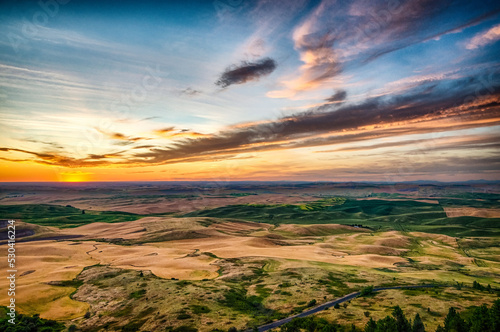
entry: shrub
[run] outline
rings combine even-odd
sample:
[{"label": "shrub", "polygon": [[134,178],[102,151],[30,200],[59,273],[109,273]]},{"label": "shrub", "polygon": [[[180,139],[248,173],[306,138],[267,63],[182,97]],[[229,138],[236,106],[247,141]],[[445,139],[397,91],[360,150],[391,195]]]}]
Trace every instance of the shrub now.
[{"label": "shrub", "polygon": [[310,301],[309,301],[307,305],[307,307],[311,307],[315,305],[316,305],[317,301],[314,299]]},{"label": "shrub", "polygon": [[369,286],[365,287],[361,290],[360,295],[361,296],[367,296],[372,294],[373,292],[374,287],[372,286]]},{"label": "shrub", "polygon": [[186,313],[182,313],[178,315],[177,318],[177,319],[182,320],[188,319],[192,317],[192,316]]},{"label": "shrub", "polygon": [[211,311],[207,306],[197,305],[192,305],[191,308],[194,314],[210,313]]},{"label": "shrub", "polygon": [[182,325],[172,330],[172,332],[198,332],[198,329],[195,328],[190,326]]}]

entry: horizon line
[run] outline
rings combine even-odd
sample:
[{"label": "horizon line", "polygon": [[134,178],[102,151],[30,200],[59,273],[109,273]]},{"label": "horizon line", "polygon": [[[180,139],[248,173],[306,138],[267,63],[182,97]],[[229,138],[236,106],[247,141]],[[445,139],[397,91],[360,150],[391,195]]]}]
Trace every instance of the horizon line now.
[{"label": "horizon line", "polygon": [[24,184],[81,184],[104,183],[181,183],[185,182],[194,183],[239,183],[243,182],[250,183],[261,183],[265,182],[270,183],[331,183],[335,184],[342,183],[368,183],[391,184],[418,183],[443,183],[447,184],[458,183],[471,183],[475,182],[492,183],[500,182],[500,180],[491,180],[479,179],[477,180],[451,181],[427,180],[394,181],[364,181],[362,180],[358,181],[354,180],[342,181],[304,180],[227,180],[223,181],[211,180],[143,180],[136,181],[132,180],[110,181],[0,181],[0,185],[7,184],[17,184],[15,183]]}]

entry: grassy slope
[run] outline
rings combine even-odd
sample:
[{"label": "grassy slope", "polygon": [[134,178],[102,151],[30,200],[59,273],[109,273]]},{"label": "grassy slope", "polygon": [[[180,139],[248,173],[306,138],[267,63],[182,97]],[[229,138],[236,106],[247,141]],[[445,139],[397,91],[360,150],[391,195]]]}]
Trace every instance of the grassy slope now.
[{"label": "grassy slope", "polygon": [[[231,218],[276,224],[290,223],[299,224],[325,224],[332,223],[352,225],[358,224],[375,229],[385,230],[420,231],[443,234],[454,236],[489,236],[500,235],[500,218],[459,217],[448,218],[441,205],[408,200],[400,201],[374,200],[361,200],[349,199],[342,203],[331,203],[327,201],[322,204],[309,203],[306,207],[302,205],[260,205],[255,204],[241,205],[233,205],[212,209],[192,212],[185,215],[186,217],[199,216],[223,218]],[[445,204],[449,206],[454,200],[446,199]],[[460,200],[460,204],[471,203],[467,200]],[[479,203],[484,206],[484,201]]]},{"label": "grassy slope", "polygon": [[73,207],[43,204],[26,204],[24,205],[0,205],[0,217],[7,219],[22,219],[22,221],[43,226],[51,226],[63,228],[75,227],[95,222],[120,222],[137,220],[143,216],[126,212],[104,211],[92,211],[86,210],[84,215],[80,209]]},{"label": "grassy slope", "polygon": [[[202,331],[233,326],[241,328],[263,323],[280,315],[302,310],[310,300],[315,299],[319,303],[361,288],[368,284],[380,285],[387,284],[430,282],[434,279],[441,282],[468,282],[478,280],[483,283],[494,282],[491,272],[480,265],[461,267],[421,263],[425,258],[440,255],[452,261],[457,257],[440,243],[426,240],[416,246],[404,256],[410,258],[408,266],[384,270],[331,265],[326,263],[265,259],[253,262],[246,259],[226,259],[234,269],[239,269],[240,273],[228,279],[183,282],[160,279],[153,276],[140,277],[139,272],[114,269],[112,274],[106,267],[94,276],[84,278],[86,284],[79,289],[77,300],[84,301],[101,294],[103,303],[110,304],[101,308],[98,302],[92,303],[91,317],[80,321],[92,332],[92,326],[109,324],[111,328],[120,328],[128,324],[143,324],[141,328],[154,330],[159,325],[177,327],[183,325],[198,326]],[[483,234],[490,236],[498,231],[498,219],[491,219],[469,217],[447,218],[440,205],[409,201],[359,200],[333,200],[329,199],[301,205],[238,205],[197,212],[192,215],[242,219],[279,224],[296,223],[300,224],[323,223],[360,224],[374,228],[405,230],[416,230],[457,235]],[[0,213],[6,218],[19,218],[32,223],[62,227],[72,227],[96,221],[114,222],[138,219],[142,216],[127,213],[87,211],[83,216],[81,210],[70,207],[43,205],[18,205],[14,206],[0,206]],[[375,317],[383,317],[394,303],[407,303],[410,311],[412,303],[425,304],[422,308],[414,306],[418,310],[422,309],[424,316],[428,305],[440,318],[449,306],[459,304],[461,298],[468,299],[475,305],[476,299],[494,297],[488,293],[471,294],[464,291],[451,297],[443,296],[438,298],[435,293],[413,295],[400,293],[377,295],[376,304],[353,301],[347,309],[341,309],[330,317],[348,322],[368,310]],[[482,259],[495,256],[498,248],[495,243],[481,240],[461,239],[459,244],[465,255],[475,257],[475,250],[484,253]],[[349,312],[355,308],[358,312],[351,317]]]},{"label": "grassy slope", "polygon": [[[312,299],[321,303],[361,289],[367,285],[415,284],[424,281],[410,276],[402,278],[398,273],[386,273],[370,269],[359,269],[352,267],[282,260],[242,258],[225,260],[240,270],[241,274],[217,279],[194,281],[164,280],[146,273],[142,277],[138,271],[115,269],[104,266],[95,266],[87,269],[77,278],[85,282],[74,295],[76,300],[92,302],[91,315],[78,321],[79,327],[84,331],[94,331],[100,328],[120,329],[127,324],[141,322],[143,330],[154,330],[184,326],[191,326],[203,331],[218,329],[227,330],[231,325],[243,330],[278,318],[305,310]],[[410,314],[420,313],[428,327],[435,328],[434,317],[444,317],[448,308],[454,306],[463,309],[469,306],[492,302],[497,298],[497,294],[465,288],[460,289],[448,288],[444,289],[426,289],[411,291],[398,290],[381,292],[369,297],[356,299],[337,309],[331,308],[318,314],[344,324],[355,323],[359,329],[369,319],[362,314],[367,310],[371,317],[380,318],[385,317],[396,303]]]}]

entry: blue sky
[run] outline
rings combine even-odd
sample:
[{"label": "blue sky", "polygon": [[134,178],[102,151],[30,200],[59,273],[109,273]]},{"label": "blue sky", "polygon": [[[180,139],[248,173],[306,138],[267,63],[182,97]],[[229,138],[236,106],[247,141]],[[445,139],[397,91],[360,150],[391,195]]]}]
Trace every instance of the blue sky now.
[{"label": "blue sky", "polygon": [[4,181],[65,180],[179,180],[220,178],[234,180],[400,180],[431,179],[440,180],[499,179],[500,165],[498,150],[500,67],[500,4],[494,1],[277,1],[222,0],[210,1],[54,1],[44,3],[16,1],[0,4],[0,132],[0,169]]}]

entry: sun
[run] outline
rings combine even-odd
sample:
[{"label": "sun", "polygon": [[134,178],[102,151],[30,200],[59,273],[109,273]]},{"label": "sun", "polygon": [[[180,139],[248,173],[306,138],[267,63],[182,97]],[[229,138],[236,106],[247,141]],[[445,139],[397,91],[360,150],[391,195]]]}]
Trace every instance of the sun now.
[{"label": "sun", "polygon": [[86,182],[90,180],[90,176],[92,173],[78,171],[76,172],[68,172],[60,173],[60,181],[63,182]]}]

